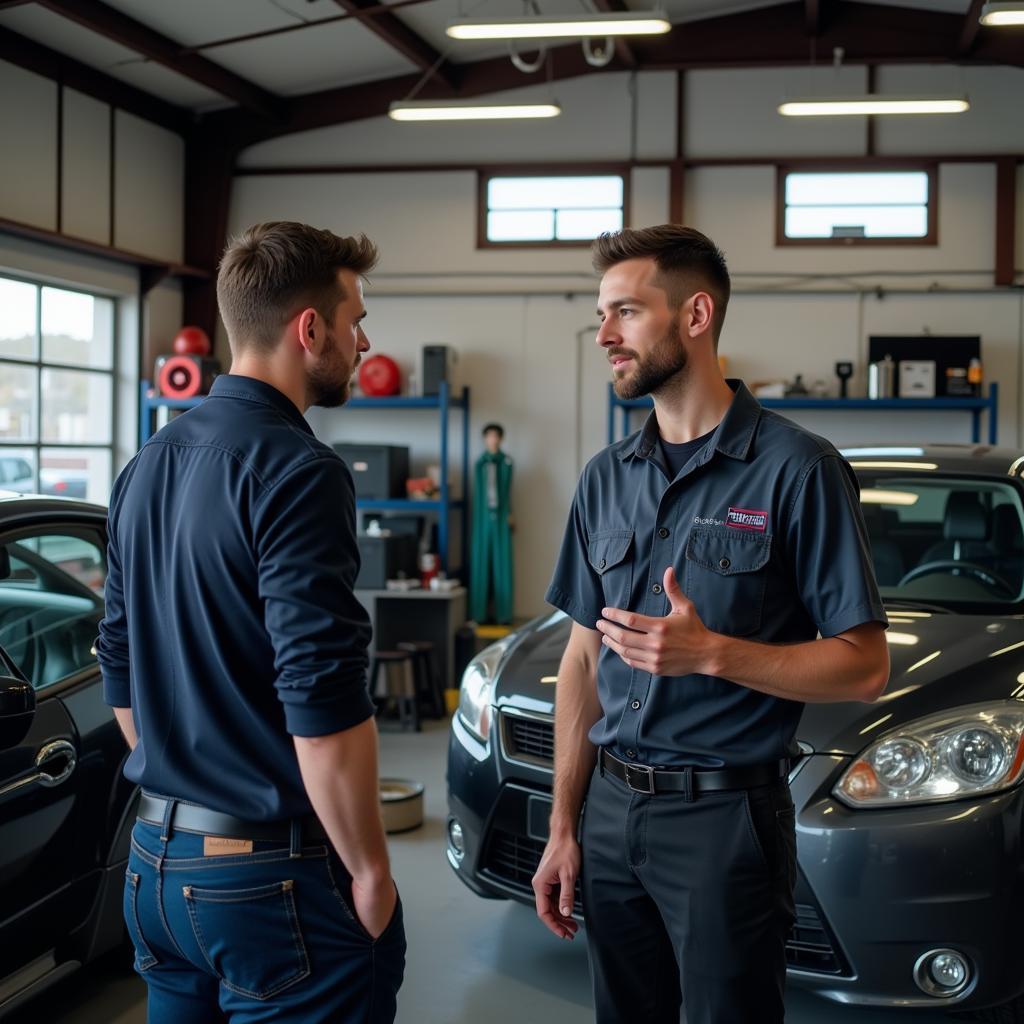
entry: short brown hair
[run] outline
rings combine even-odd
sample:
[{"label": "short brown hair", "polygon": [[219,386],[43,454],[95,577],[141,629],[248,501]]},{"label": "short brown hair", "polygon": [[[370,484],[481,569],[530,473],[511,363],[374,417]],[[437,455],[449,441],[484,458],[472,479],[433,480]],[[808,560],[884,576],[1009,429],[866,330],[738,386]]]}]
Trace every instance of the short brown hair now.
[{"label": "short brown hair", "polygon": [[702,288],[710,293],[715,303],[712,332],[716,347],[724,319],[731,291],[731,282],[724,255],[711,239],[695,229],[680,225],[666,224],[642,229],[625,229],[600,235],[592,244],[592,256],[594,269],[602,274],[616,264],[629,260],[647,258],[653,259],[658,269],[659,284],[666,291],[670,308],[677,309],[696,291]]},{"label": "short brown hair", "polygon": [[233,351],[249,347],[269,353],[277,346],[283,327],[298,310],[310,305],[326,318],[331,318],[336,307],[346,297],[337,277],[339,269],[349,269],[358,275],[365,275],[375,266],[378,256],[376,246],[363,235],[345,237],[301,223],[285,221],[256,224],[229,242],[220,262],[217,280],[218,307]]}]

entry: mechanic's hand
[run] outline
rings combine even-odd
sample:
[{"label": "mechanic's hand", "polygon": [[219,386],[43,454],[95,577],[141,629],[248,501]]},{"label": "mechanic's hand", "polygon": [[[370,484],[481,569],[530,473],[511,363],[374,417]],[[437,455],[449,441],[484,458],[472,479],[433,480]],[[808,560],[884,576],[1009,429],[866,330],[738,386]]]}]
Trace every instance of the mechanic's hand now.
[{"label": "mechanic's hand", "polygon": [[663,588],[671,606],[666,617],[650,617],[615,608],[604,608],[596,626],[603,635],[602,642],[618,654],[627,665],[656,675],[675,676],[704,672],[709,652],[707,643],[713,634],[704,626],[693,603],[683,594],[677,582],[673,568],[669,566],[664,573]]},{"label": "mechanic's hand", "polygon": [[538,917],[558,938],[573,939],[578,929],[578,924],[572,917],[576,881],[580,874],[581,852],[575,837],[567,837],[563,839],[553,838],[549,840],[532,881]]},{"label": "mechanic's hand", "polygon": [[357,917],[372,939],[376,940],[385,931],[395,912],[397,901],[397,891],[391,876],[387,875],[384,880],[366,884],[362,884],[353,877],[352,884],[352,902]]}]

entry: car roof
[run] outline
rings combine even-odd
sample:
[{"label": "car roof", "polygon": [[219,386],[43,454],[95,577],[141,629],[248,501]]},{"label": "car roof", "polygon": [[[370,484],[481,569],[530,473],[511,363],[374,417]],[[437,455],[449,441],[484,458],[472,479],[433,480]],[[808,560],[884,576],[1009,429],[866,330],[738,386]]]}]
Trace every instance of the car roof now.
[{"label": "car roof", "polygon": [[35,515],[44,513],[75,514],[85,513],[106,516],[106,507],[74,498],[23,494],[0,489],[0,521],[12,515]]},{"label": "car roof", "polygon": [[[959,475],[1016,476],[1024,475],[1024,452],[1016,448],[974,444],[888,445],[867,443],[860,445],[843,446],[840,451],[855,468],[872,469],[898,469],[901,464],[908,466],[931,464],[937,472],[955,473]],[[886,466],[872,465],[879,462],[894,463]]]}]

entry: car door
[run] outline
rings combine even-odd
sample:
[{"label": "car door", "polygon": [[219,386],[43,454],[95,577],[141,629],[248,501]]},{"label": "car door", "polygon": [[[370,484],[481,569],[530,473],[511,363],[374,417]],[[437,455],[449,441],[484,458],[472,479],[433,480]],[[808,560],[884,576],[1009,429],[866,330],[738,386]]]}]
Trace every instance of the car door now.
[{"label": "car door", "polygon": [[0,751],[0,948],[5,954],[0,976],[56,948],[62,939],[87,917],[98,887],[102,842],[115,776],[124,748],[116,743],[116,728],[109,709],[104,708],[93,644],[103,612],[102,590],[106,571],[102,517],[98,510],[91,523],[82,515],[26,524],[0,520],[0,541],[7,556],[0,561],[8,570],[0,582],[0,652],[33,687],[37,704],[31,727],[21,743]]}]

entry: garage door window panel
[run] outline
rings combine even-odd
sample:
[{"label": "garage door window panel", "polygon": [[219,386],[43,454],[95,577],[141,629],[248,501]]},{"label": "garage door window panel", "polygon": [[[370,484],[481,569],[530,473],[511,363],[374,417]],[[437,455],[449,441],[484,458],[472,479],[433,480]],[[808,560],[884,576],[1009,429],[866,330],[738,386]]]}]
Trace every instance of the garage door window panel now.
[{"label": "garage door window panel", "polygon": [[[73,497],[102,503],[107,499],[112,481],[114,421],[115,334],[116,305],[112,298],[9,278],[0,278],[0,486],[21,493],[39,493]],[[27,479],[22,471],[27,461],[31,475]],[[3,479],[13,473],[14,481]]]}]

